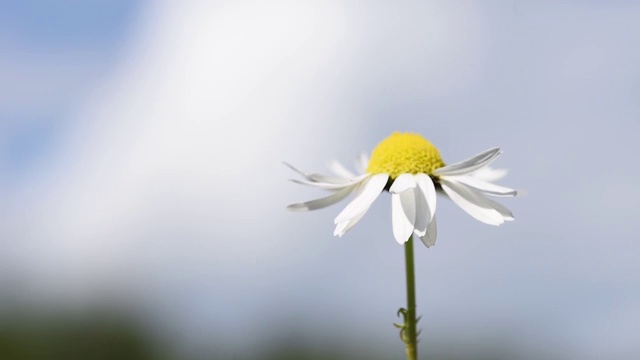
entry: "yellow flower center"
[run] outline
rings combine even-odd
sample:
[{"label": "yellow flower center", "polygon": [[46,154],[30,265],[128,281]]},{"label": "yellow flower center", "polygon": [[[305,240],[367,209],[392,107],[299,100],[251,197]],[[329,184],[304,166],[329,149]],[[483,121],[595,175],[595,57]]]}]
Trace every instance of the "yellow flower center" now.
[{"label": "yellow flower center", "polygon": [[431,143],[419,134],[394,132],[392,135],[380,142],[372,152],[370,161],[367,168],[367,172],[375,174],[382,173],[389,174],[392,179],[397,178],[400,174],[407,173],[415,174],[420,173],[430,174],[435,170],[445,165],[440,156],[438,149]]}]

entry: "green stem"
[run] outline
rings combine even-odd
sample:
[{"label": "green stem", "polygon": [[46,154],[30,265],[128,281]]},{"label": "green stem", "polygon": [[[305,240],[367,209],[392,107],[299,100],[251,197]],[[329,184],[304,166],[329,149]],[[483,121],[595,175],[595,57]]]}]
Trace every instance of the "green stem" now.
[{"label": "green stem", "polygon": [[405,253],[406,270],[407,290],[407,307],[405,324],[406,338],[406,352],[408,360],[417,360],[417,335],[416,304],[415,281],[413,246],[412,236],[410,236],[408,240],[404,245]]}]

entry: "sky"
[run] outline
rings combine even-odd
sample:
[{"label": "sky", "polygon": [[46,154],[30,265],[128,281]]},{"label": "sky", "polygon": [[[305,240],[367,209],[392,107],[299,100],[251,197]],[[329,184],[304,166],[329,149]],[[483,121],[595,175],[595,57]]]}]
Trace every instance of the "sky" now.
[{"label": "sky", "polygon": [[314,198],[322,193],[286,181],[295,175],[281,163],[285,160],[307,171],[322,172],[332,158],[348,164],[394,131],[420,132],[438,147],[446,163],[456,162],[498,145],[504,152],[494,166],[510,170],[502,184],[527,191],[525,196],[503,201],[513,210],[517,220],[497,228],[481,224],[441,197],[438,208],[439,234],[435,248],[416,247],[418,305],[426,349],[442,343],[470,344],[508,340],[517,352],[563,359],[636,358],[640,353],[636,338],[640,328],[640,248],[634,228],[640,208],[640,172],[635,165],[640,129],[639,4],[622,1],[371,2],[367,6],[340,2],[248,1],[235,2],[99,1],[79,6],[74,2],[26,1],[0,12],[0,82],[0,121],[0,287],[4,305],[16,300],[28,307],[79,307],[106,299],[129,306],[187,348],[209,345],[213,336],[221,351],[233,355],[254,351],[278,336],[272,329],[310,328],[317,341],[338,341],[343,334],[402,352],[393,323],[396,309],[404,304],[403,249],[392,239],[389,198],[381,197],[358,226],[341,238],[332,238],[333,220],[344,204],[304,214],[286,212],[286,204]]}]

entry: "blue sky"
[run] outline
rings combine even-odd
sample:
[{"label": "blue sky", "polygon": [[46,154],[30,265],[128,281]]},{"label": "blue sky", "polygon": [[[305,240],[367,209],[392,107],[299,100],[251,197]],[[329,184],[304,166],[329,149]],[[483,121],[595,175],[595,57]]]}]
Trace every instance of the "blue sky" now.
[{"label": "blue sky", "polygon": [[104,295],[128,303],[189,343],[208,344],[212,335],[228,346],[229,354],[243,355],[242,341],[249,335],[255,349],[272,338],[284,319],[311,326],[321,339],[331,339],[335,328],[402,352],[393,323],[395,310],[404,303],[402,249],[391,238],[389,199],[382,196],[358,226],[341,239],[331,237],[334,219],[342,205],[308,214],[286,213],[286,204],[316,197],[318,193],[285,181],[294,176],[280,161],[288,161],[305,170],[320,172],[333,157],[347,164],[395,130],[420,132],[438,146],[446,162],[455,162],[497,145],[505,152],[494,165],[511,170],[503,184],[527,191],[527,196],[504,202],[515,212],[516,221],[497,228],[482,225],[442,198],[438,209],[439,239],[434,249],[417,248],[418,294],[426,348],[450,341],[471,344],[509,337],[523,354],[535,354],[542,343],[546,355],[570,359],[635,358],[640,306],[637,218],[640,207],[640,173],[635,165],[640,129],[640,47],[640,7],[633,2],[416,2],[373,2],[364,9],[354,4],[319,2],[184,2],[103,2],[67,10],[25,1],[0,28],[0,76],[16,86],[0,90],[1,219],[0,232],[5,234],[0,262],[8,289],[19,279],[23,298],[48,304],[90,302]]},{"label": "blue sky", "polygon": [[114,49],[124,38],[127,34],[136,10],[140,6],[139,1],[126,1],[122,0],[82,2],[76,1],[58,1],[54,3],[42,0],[38,1],[27,0],[18,2],[3,2],[0,17],[2,23],[1,28],[4,36],[10,36],[14,44],[20,48],[40,52],[58,52],[73,48],[77,50],[86,51],[96,50],[108,55],[108,49]]},{"label": "blue sky", "polygon": [[70,115],[103,77],[108,75],[131,31],[132,22],[140,5],[137,1],[95,1],[89,2],[67,1],[18,1],[20,2],[2,2],[0,14],[0,46],[2,50],[0,70],[0,77],[6,85],[2,94],[3,99],[0,114],[0,125],[3,132],[1,170],[7,174],[2,181],[14,181],[22,176],[24,172],[38,166],[55,152],[57,143],[62,140],[69,125]]}]

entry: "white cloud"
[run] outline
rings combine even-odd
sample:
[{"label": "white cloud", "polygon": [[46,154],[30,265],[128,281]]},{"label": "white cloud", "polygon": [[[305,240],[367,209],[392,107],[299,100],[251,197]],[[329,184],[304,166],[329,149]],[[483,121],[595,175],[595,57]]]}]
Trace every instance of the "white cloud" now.
[{"label": "white cloud", "polygon": [[[363,46],[377,40],[361,30],[376,26],[358,14],[360,10],[336,3],[284,1],[278,4],[257,2],[162,4],[148,10],[138,37],[131,42],[130,55],[111,82],[78,114],[78,126],[62,150],[65,155],[41,182],[28,189],[37,193],[24,211],[40,213],[39,227],[30,230],[32,239],[45,242],[55,250],[39,253],[37,262],[53,272],[61,258],[70,267],[78,266],[75,276],[93,281],[96,269],[124,266],[120,259],[139,241],[170,257],[181,245],[174,239],[141,240],[156,235],[159,229],[193,236],[206,251],[204,257],[220,266],[234,266],[238,256],[251,255],[257,265],[281,253],[292,237],[275,236],[289,218],[283,210],[285,185],[281,174],[286,174],[279,162],[286,158],[303,158],[311,164],[341,152],[340,138],[355,138],[354,129],[359,126],[359,104],[350,102],[351,75],[368,59],[361,59]],[[324,154],[291,154],[307,149],[323,149]],[[454,49],[441,40],[432,46],[441,50]],[[446,63],[435,54],[430,54],[434,64]],[[35,252],[24,249],[24,256],[33,257]],[[386,10],[378,4],[374,12]]]},{"label": "white cloud", "polygon": [[[289,171],[281,165],[281,160],[301,161],[310,168],[339,154],[352,153],[364,141],[358,131],[367,124],[360,114],[368,104],[361,103],[361,93],[369,91],[376,80],[387,81],[398,74],[417,83],[425,80],[432,94],[454,91],[472,78],[473,71],[455,72],[448,58],[462,68],[482,54],[475,42],[483,36],[469,37],[480,24],[472,11],[441,5],[433,22],[420,22],[414,8],[401,11],[393,22],[402,27],[388,33],[414,36],[387,55],[399,65],[390,73],[374,71],[387,68],[384,62],[374,58],[386,50],[376,44],[387,32],[377,26],[388,21],[385,4],[371,4],[367,10],[336,2],[244,2],[160,2],[149,8],[121,66],[87,104],[78,110],[74,128],[60,152],[62,156],[10,196],[11,215],[1,227],[13,236],[3,241],[8,249],[3,255],[11,271],[25,280],[26,287],[46,301],[68,301],[124,293],[127,298],[140,296],[146,301],[163,303],[165,297],[209,286],[209,291],[233,290],[215,299],[220,303],[232,303],[254,291],[281,292],[285,288],[253,290],[264,279],[286,272],[280,263],[293,261],[291,255],[301,256],[318,248],[298,246],[304,227],[296,223],[302,218],[283,209],[296,190],[285,181]],[[411,46],[426,40],[426,53]],[[407,28],[402,22],[407,16],[418,26]],[[227,313],[226,324],[234,324],[238,319]],[[453,23],[462,16],[468,27]],[[256,308],[268,309],[269,303],[254,304]],[[414,69],[402,74],[402,67]],[[441,72],[456,73],[452,78]]]}]

